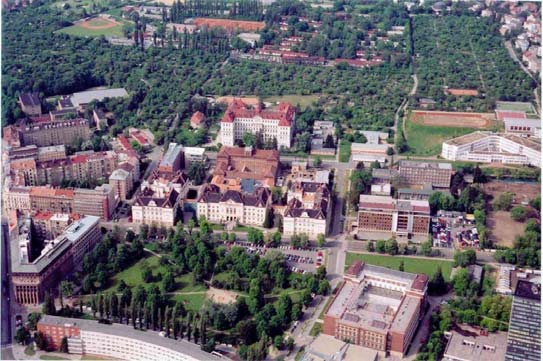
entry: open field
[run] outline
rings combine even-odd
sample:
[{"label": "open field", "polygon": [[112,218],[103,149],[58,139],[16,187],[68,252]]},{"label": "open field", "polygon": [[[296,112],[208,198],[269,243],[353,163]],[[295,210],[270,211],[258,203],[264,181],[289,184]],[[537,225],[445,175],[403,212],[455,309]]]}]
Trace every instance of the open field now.
[{"label": "open field", "polygon": [[437,269],[438,266],[442,266],[441,267],[445,280],[449,280],[451,270],[453,263],[452,261],[442,260],[437,259],[435,260],[415,258],[396,256],[362,254],[352,253],[348,252],[346,258],[346,267],[350,266],[355,260],[360,260],[369,264],[385,267],[392,269],[398,270],[398,269],[402,260],[404,262],[405,272],[418,273],[427,274],[430,278]]},{"label": "open field", "polygon": [[436,126],[460,128],[466,128],[489,129],[493,124],[494,114],[490,113],[478,113],[456,112],[426,111],[414,110],[411,114],[411,122],[418,124],[430,126]]},{"label": "open field", "polygon": [[497,101],[496,104],[496,110],[502,110],[519,111],[523,111],[527,113],[535,113],[535,110],[532,104],[527,102],[513,102]]},{"label": "open field", "polygon": [[405,154],[423,156],[434,156],[440,154],[443,142],[449,139],[477,131],[477,128],[463,128],[439,126],[429,126],[415,123],[409,120],[406,120],[405,133],[409,149]]},{"label": "open field", "polygon": [[342,139],[340,142],[339,151],[339,161],[342,162],[346,163],[350,161],[351,151],[351,142]]},{"label": "open field", "polygon": [[512,203],[519,204],[525,201],[529,201],[537,197],[540,193],[540,184],[537,182],[512,182],[496,181],[492,181],[487,183],[483,184],[484,189],[485,193],[486,193],[494,198],[497,198],[499,194],[506,192],[514,193],[515,195]]},{"label": "open field", "polygon": [[184,306],[187,310],[197,311],[200,309],[206,298],[206,293],[199,293],[197,294],[180,294],[174,295],[173,299],[175,302],[179,301],[183,302]]},{"label": "open field", "polygon": [[525,223],[517,222],[512,219],[509,211],[493,211],[488,214],[487,221],[487,225],[491,232],[490,240],[496,244],[496,245],[508,247],[513,247],[515,237],[524,233]]},{"label": "open field", "polygon": [[321,97],[318,95],[284,95],[282,96],[277,96],[267,97],[262,100],[265,102],[287,102],[295,105],[299,104],[302,109],[304,109],[313,104],[312,103],[317,101]]},{"label": "open field", "polygon": [[59,30],[59,32],[75,36],[83,36],[87,37],[102,36],[102,35],[107,36],[124,37],[122,29],[124,22],[119,20],[117,20],[112,17],[99,16],[86,20],[79,21],[68,27]]}]

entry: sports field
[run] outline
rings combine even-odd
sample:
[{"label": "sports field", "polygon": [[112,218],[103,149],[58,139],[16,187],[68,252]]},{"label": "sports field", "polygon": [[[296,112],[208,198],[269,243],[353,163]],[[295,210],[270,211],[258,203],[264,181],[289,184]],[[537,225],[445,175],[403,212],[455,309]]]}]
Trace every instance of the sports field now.
[{"label": "sports field", "polygon": [[81,20],[74,23],[74,25],[59,30],[58,32],[68,34],[68,35],[90,37],[104,36],[123,37],[124,35],[122,29],[125,22],[121,20],[118,20],[110,16],[99,16],[89,19]]},{"label": "sports field", "polygon": [[351,253],[349,252],[346,257],[346,268],[352,264],[356,260],[360,260],[369,264],[386,267],[392,269],[398,270],[401,262],[404,261],[404,268],[405,272],[426,274],[431,277],[440,265],[445,279],[445,280],[449,280],[450,274],[452,268],[453,262],[451,261],[439,259],[434,260],[395,256],[364,254]]},{"label": "sports field", "polygon": [[294,105],[299,104],[302,109],[304,109],[311,105],[314,102],[318,101],[320,97],[319,95],[284,95],[282,96],[277,96],[265,97],[262,101],[269,102],[288,102]]},{"label": "sports field", "polygon": [[535,113],[535,110],[532,104],[527,102],[513,102],[497,101],[496,104],[496,110],[502,110],[519,111],[523,111],[527,113]]},{"label": "sports field", "polygon": [[494,118],[494,114],[490,113],[478,113],[456,112],[426,111],[420,111],[416,110],[411,112],[411,121],[417,124],[432,126],[438,126],[460,128],[468,128],[487,129],[492,126]]}]

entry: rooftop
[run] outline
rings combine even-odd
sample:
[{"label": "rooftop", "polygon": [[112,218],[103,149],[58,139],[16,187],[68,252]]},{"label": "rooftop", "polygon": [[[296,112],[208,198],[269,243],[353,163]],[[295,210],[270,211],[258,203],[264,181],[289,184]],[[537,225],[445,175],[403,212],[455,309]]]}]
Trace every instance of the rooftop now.
[{"label": "rooftop", "polygon": [[237,118],[252,118],[259,117],[263,119],[275,120],[279,120],[279,126],[290,126],[294,118],[295,112],[295,107],[288,103],[282,101],[277,107],[263,108],[259,104],[255,105],[250,105],[239,98],[235,98],[228,106],[221,121],[223,123],[232,123]]},{"label": "rooftop", "polygon": [[368,348],[352,344],[348,344],[329,335],[321,334],[307,347],[307,350],[302,359],[302,361],[327,361],[332,360],[353,361],[357,361],[361,360],[366,361],[373,361],[377,360],[378,352]]},{"label": "rooftop", "polygon": [[437,169],[448,170],[452,171],[452,165],[449,163],[424,162],[412,161],[403,160],[399,162],[399,167],[400,169],[404,167],[407,168],[432,169]]},{"label": "rooftop", "polygon": [[105,324],[101,324],[96,321],[92,320],[77,319],[46,315],[43,315],[39,323],[49,325],[70,325],[73,327],[77,327],[84,331],[88,331],[107,334],[114,336],[124,337],[170,349],[197,360],[218,360],[220,358],[209,353],[202,351],[198,345],[182,339],[175,340],[170,338],[162,337],[156,332],[150,330],[143,332],[135,329],[131,326],[115,323],[109,325]]},{"label": "rooftop", "polygon": [[445,361],[449,358],[456,360],[491,361],[503,360],[505,354],[507,343],[507,334],[502,332],[494,333],[490,333],[487,335],[481,335],[473,331],[472,332],[460,329],[459,332],[455,330],[452,331],[445,352],[444,357]]},{"label": "rooftop", "polygon": [[428,213],[430,212],[429,204],[427,200],[399,200],[395,199],[390,196],[386,196],[366,195],[362,194],[359,199],[360,209],[388,210],[395,211],[393,210],[402,211],[408,211]]},{"label": "rooftop", "polygon": [[89,103],[94,100],[98,100],[100,101],[106,98],[123,97],[127,97],[128,95],[127,91],[123,88],[114,88],[112,89],[92,90],[74,93],[71,99],[72,103],[76,106],[84,105]]},{"label": "rooftop", "polygon": [[26,93],[21,93],[19,97],[21,102],[24,106],[41,106],[41,103],[39,97],[37,93],[30,93],[24,92]]},{"label": "rooftop", "polygon": [[160,164],[160,166],[166,166],[166,167],[170,166],[170,167],[174,165],[174,163],[179,156],[180,153],[183,152],[183,146],[180,144],[174,143],[170,143],[166,152]]}]

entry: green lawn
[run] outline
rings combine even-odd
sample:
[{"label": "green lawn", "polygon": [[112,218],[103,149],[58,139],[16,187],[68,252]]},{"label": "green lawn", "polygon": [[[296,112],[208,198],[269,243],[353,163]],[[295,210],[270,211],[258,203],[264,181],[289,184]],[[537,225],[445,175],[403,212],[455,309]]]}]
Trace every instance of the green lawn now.
[{"label": "green lawn", "polygon": [[42,360],[69,360],[68,358],[58,357],[60,356],[46,355],[41,355],[40,358]]},{"label": "green lawn", "polygon": [[[158,256],[150,256],[139,261],[127,269],[114,276],[111,280],[111,285],[107,291],[115,290],[120,281],[123,280],[128,286],[133,287],[142,284],[146,287],[151,284],[156,284],[160,286],[160,282],[157,281],[149,283],[144,283],[142,279],[141,272],[146,263],[152,271],[154,278],[160,273],[165,276],[166,270],[166,266],[160,265]],[[176,284],[176,288],[174,292],[195,292],[206,291],[205,285],[199,284],[192,285],[192,276],[190,273],[175,278]]]},{"label": "green lawn", "polygon": [[406,136],[409,149],[405,154],[409,155],[428,156],[440,155],[443,142],[449,139],[477,131],[477,129],[471,128],[454,128],[450,127],[428,126],[414,123],[407,119],[406,128]]},{"label": "green lawn", "polygon": [[309,335],[315,337],[319,335],[322,332],[323,324],[319,322],[315,322],[315,323],[311,329],[309,333]]},{"label": "green lawn", "polygon": [[417,273],[421,273],[432,277],[438,266],[441,266],[443,274],[446,280],[449,280],[450,273],[454,262],[445,260],[432,260],[406,257],[381,255],[359,254],[348,252],[346,258],[346,267],[350,266],[353,261],[360,260],[369,264],[386,267],[392,269],[398,270],[401,262],[403,259],[406,272]]},{"label": "green lawn", "polygon": [[200,294],[177,295],[176,295],[172,298],[175,302],[179,301],[183,302],[185,307],[187,310],[198,311],[201,307],[206,297],[206,293],[202,293]]},{"label": "green lawn", "polygon": [[351,142],[345,140],[341,140],[340,142],[339,151],[339,161],[345,163],[349,162],[351,153]]},{"label": "green lawn", "polygon": [[58,32],[74,36],[85,37],[93,37],[106,36],[123,37],[122,26],[120,25],[113,27],[105,29],[89,29],[83,28],[77,25],[71,25],[73,26],[66,27],[62,29],[58,30]]},{"label": "green lawn", "polygon": [[500,102],[496,102],[496,110],[522,111],[526,112],[527,113],[534,113],[534,108],[532,104],[527,102],[512,102],[498,101]]},{"label": "green lawn", "polygon": [[284,95],[282,96],[275,96],[267,97],[262,100],[265,102],[288,102],[296,106],[298,103],[302,109],[304,109],[311,105],[319,99],[321,95]]}]

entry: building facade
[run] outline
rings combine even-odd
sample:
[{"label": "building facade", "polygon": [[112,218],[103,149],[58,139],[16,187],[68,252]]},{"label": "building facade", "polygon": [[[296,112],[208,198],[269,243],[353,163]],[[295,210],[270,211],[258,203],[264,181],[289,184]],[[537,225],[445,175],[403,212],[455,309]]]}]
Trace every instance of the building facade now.
[{"label": "building facade", "polygon": [[496,163],[526,165],[530,165],[539,167],[541,162],[541,144],[529,138],[524,138],[513,134],[484,132],[479,131],[443,142],[441,156],[446,159],[454,161],[468,161],[484,163]]},{"label": "building facade", "polygon": [[84,119],[73,119],[56,121],[52,121],[48,119],[38,121],[24,120],[13,126],[5,127],[10,129],[10,138],[11,142],[20,146],[35,145],[39,147],[66,144],[70,144],[79,139],[86,142],[90,137],[90,130],[88,120]]},{"label": "building facade", "polygon": [[139,224],[144,224],[171,227],[175,226],[177,219],[177,215],[179,207],[179,193],[174,189],[172,189],[162,197],[155,195],[153,191],[148,188],[141,193],[132,207],[132,212],[133,222]]},{"label": "building facade", "polygon": [[220,188],[214,185],[206,185],[202,189],[198,198],[197,205],[197,217],[204,217],[211,222],[218,223],[224,223],[235,222],[245,225],[249,225],[262,226],[271,209],[272,199],[270,190],[266,188],[258,188],[251,194],[241,192],[232,190],[221,192]]},{"label": "building facade", "polygon": [[424,275],[413,274],[365,264],[356,260],[345,273],[344,281],[340,288],[324,311],[323,333],[354,344],[394,354],[403,357],[412,341],[415,332],[422,317],[426,302],[428,277]]},{"label": "building facade", "polygon": [[446,189],[450,188],[451,178],[454,172],[450,163],[432,163],[428,162],[406,161],[399,161],[399,170],[398,168],[400,182],[413,185],[430,184],[433,188]]},{"label": "building facade", "polygon": [[358,232],[383,232],[398,236],[424,235],[428,234],[431,220],[429,203],[425,200],[397,200],[390,197],[383,196],[361,195],[360,199],[358,215]]},{"label": "building facade", "polygon": [[287,207],[283,219],[283,233],[286,235],[303,234],[307,234],[311,239],[315,239],[320,234],[327,236],[329,225],[329,217],[331,202],[330,192],[326,184],[307,182],[298,182],[293,185],[287,196]]},{"label": "building facade", "polygon": [[288,103],[280,103],[276,108],[264,109],[259,105],[252,107],[245,103],[240,99],[234,99],[229,105],[221,121],[221,141],[223,145],[229,146],[233,146],[237,140],[242,140],[244,133],[250,133],[256,135],[261,134],[264,142],[270,142],[275,139],[278,147],[290,148],[292,145],[292,139],[295,129],[295,107]]},{"label": "building facade", "polygon": [[527,137],[532,137],[541,138],[541,119],[515,118],[504,118],[505,132],[522,136]]}]

